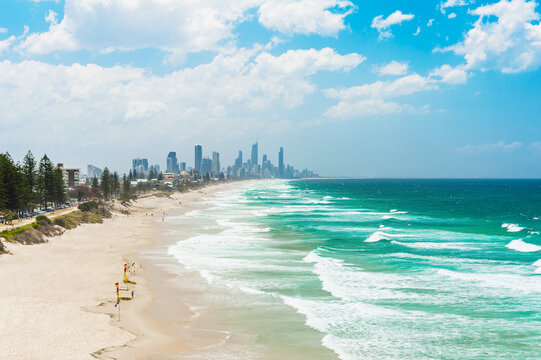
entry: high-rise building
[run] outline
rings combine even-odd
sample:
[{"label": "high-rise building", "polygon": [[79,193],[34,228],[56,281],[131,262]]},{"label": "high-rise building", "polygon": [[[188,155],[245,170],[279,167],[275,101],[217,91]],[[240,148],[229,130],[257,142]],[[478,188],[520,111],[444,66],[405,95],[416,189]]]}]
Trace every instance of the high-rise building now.
[{"label": "high-rise building", "polygon": [[195,155],[194,170],[200,172],[201,172],[202,158],[202,146],[200,145],[196,145],[195,148]]},{"label": "high-rise building", "polygon": [[217,174],[219,174],[221,169],[220,166],[219,153],[217,152],[213,152],[212,157],[212,173]]},{"label": "high-rise building", "polygon": [[87,176],[88,178],[101,177],[102,173],[102,169],[92,165],[88,165],[87,168]]},{"label": "high-rise building", "polygon": [[183,172],[186,171],[187,167],[186,169],[186,162],[180,162],[179,165],[179,172]]},{"label": "high-rise building", "polygon": [[256,142],[256,143],[252,145],[251,157],[251,161],[252,165],[253,166],[258,164],[258,142]]},{"label": "high-rise building", "polygon": [[178,173],[179,171],[178,165],[178,161],[176,156],[176,152],[169,152],[168,156],[167,157],[167,172],[172,173]]},{"label": "high-rise building", "polygon": [[240,169],[242,167],[243,163],[243,155],[242,151],[239,150],[239,154],[236,160],[235,161],[235,165],[237,169]]},{"label": "high-rise building", "polygon": [[79,185],[80,183],[80,169],[76,168],[64,168],[64,165],[60,162],[57,167],[61,170],[65,189],[69,189]]},{"label": "high-rise building", "polygon": [[144,158],[142,159],[138,158],[132,160],[132,170],[133,172],[138,174],[142,174],[147,177],[149,168],[148,163],[148,159]]},{"label": "high-rise building", "polygon": [[212,171],[212,160],[209,158],[208,157],[201,159],[201,161],[200,172],[203,174],[211,173]]},{"label": "high-rise building", "polygon": [[285,174],[284,173],[284,151],[283,147],[280,147],[279,156],[279,177],[283,178]]}]

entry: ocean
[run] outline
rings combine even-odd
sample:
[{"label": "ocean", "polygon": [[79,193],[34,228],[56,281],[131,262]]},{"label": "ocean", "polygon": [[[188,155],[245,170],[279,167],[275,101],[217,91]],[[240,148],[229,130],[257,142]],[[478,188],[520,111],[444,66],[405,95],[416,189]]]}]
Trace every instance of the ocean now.
[{"label": "ocean", "polygon": [[[212,311],[213,326],[224,333],[223,341],[185,358],[267,359],[541,359],[541,180],[371,180],[315,179],[294,181],[278,180],[251,182],[206,199],[204,207],[182,215],[167,217],[168,235],[175,243],[168,250],[182,268],[197,274],[205,285],[190,292],[192,309],[203,318]],[[187,225],[191,226],[189,232],[180,231]]]}]

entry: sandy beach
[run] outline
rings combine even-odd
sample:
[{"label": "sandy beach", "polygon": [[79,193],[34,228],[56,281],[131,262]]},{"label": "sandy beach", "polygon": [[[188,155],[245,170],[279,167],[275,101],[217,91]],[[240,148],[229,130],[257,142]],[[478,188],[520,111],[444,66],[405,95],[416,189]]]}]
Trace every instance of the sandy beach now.
[{"label": "sandy beach", "polygon": [[[188,350],[189,346],[183,337],[177,335],[171,322],[156,316],[157,300],[149,284],[149,279],[166,279],[169,275],[151,264],[140,259],[138,255],[142,249],[154,243],[159,222],[168,211],[181,211],[204,197],[238,184],[232,183],[211,186],[184,194],[177,193],[169,197],[158,197],[152,196],[139,199],[129,208],[130,216],[116,213],[102,224],[87,224],[50,239],[48,243],[30,246],[7,244],[7,249],[12,253],[0,256],[0,316],[3,320],[0,324],[0,353],[4,359],[165,359]],[[122,288],[123,267],[125,263],[134,264],[130,278],[138,284],[128,286],[135,294],[133,301],[122,301],[119,308],[114,306],[116,302],[115,282],[120,282]],[[190,310],[179,304],[174,309],[177,318],[190,315]],[[153,287],[160,287],[160,281],[154,281]],[[163,292],[169,291],[164,287]]]}]

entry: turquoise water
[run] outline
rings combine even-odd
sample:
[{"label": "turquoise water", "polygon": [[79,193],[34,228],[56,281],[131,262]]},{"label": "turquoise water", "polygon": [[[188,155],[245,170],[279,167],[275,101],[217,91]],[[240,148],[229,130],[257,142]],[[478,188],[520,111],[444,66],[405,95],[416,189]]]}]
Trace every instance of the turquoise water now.
[{"label": "turquoise water", "polygon": [[[209,207],[189,213],[177,219],[177,223],[195,220],[202,224],[193,233],[168,250],[185,267],[199,272],[211,285],[232,289],[231,294],[212,304],[223,303],[223,308],[237,313],[228,318],[232,325],[240,312],[253,308],[249,319],[236,320],[235,325],[257,333],[250,346],[262,350],[285,342],[284,351],[296,352],[319,347],[332,350],[305,358],[376,359],[541,359],[541,180],[332,180],[276,181],[251,183],[209,199]],[[287,342],[288,334],[294,334],[295,341]]]}]

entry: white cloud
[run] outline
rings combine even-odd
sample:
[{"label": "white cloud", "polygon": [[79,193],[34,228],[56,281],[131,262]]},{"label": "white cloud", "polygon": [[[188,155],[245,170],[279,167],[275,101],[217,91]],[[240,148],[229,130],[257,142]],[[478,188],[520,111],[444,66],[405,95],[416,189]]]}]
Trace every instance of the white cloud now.
[{"label": "white cloud", "polygon": [[535,10],[537,4],[533,1],[517,0],[500,0],[499,2],[489,5],[481,6],[470,12],[479,17],[473,28],[468,31],[463,42],[457,44],[444,49],[441,51],[452,51],[465,57],[467,69],[477,69],[486,70],[495,69],[505,73],[513,73],[537,69],[541,63],[541,26],[539,22],[540,16]]},{"label": "white cloud", "polygon": [[419,35],[421,30],[419,26],[416,31],[413,35],[415,36]]},{"label": "white cloud", "polygon": [[450,84],[464,84],[467,82],[468,76],[467,72],[460,66],[456,67],[452,67],[449,65],[444,65],[439,68],[435,69],[431,71],[429,77],[432,78],[438,78],[439,82]]},{"label": "white cloud", "polygon": [[340,119],[346,119],[356,117],[383,115],[405,111],[413,111],[417,110],[413,106],[400,104],[386,100],[398,97],[410,95],[418,92],[431,90],[437,88],[436,82],[430,79],[416,74],[412,74],[397,79],[393,81],[378,81],[373,83],[341,89],[331,88],[324,91],[325,96],[332,99],[337,99],[338,103],[325,112],[325,116],[329,118]]},{"label": "white cloud", "polygon": [[479,153],[499,151],[509,152],[519,148],[523,145],[520,141],[516,141],[509,143],[505,143],[504,141],[500,141],[496,143],[486,143],[478,145],[474,145],[470,144],[457,148],[458,151],[464,153]]},{"label": "white cloud", "polygon": [[8,29],[6,28],[0,27],[0,33],[7,33],[8,31]]},{"label": "white cloud", "polygon": [[50,23],[51,24],[57,24],[57,16],[58,14],[51,10],[50,9],[46,17],[45,18],[46,22]]},{"label": "white cloud", "polygon": [[309,78],[320,71],[349,71],[365,59],[359,54],[340,55],[331,49],[291,50],[276,57],[259,48],[222,52],[210,63],[180,70],[164,76],[154,76],[141,69],[124,66],[106,68],[96,65],[52,65],[34,61],[15,63],[8,61],[0,62],[0,126],[0,143],[8,144],[14,139],[12,129],[25,134],[25,141],[35,144],[61,142],[67,146],[81,146],[82,142],[90,144],[121,142],[128,138],[144,141],[178,141],[178,137],[220,136],[226,128],[236,132],[273,125],[270,113],[302,104],[306,97],[318,88]]},{"label": "white cloud", "polygon": [[431,27],[433,25],[434,19],[429,19],[429,21],[428,21],[426,26],[429,27]]},{"label": "white cloud", "polygon": [[409,66],[408,63],[404,62],[399,62],[394,60],[390,62],[390,63],[380,67],[377,72],[381,75],[405,75],[408,71]]},{"label": "white cloud", "polygon": [[49,30],[42,33],[33,33],[16,47],[25,54],[45,54],[61,50],[70,51],[84,49],[97,53],[105,51],[127,51],[148,48],[157,48],[169,54],[165,59],[175,62],[182,61],[187,53],[205,51],[218,51],[236,38],[233,31],[238,24],[251,18],[250,11],[257,8],[259,19],[262,25],[274,30],[288,34],[300,33],[306,34],[335,35],[345,27],[344,18],[354,10],[355,6],[348,0],[211,0],[189,1],[163,0],[128,1],[124,0],[66,0],[63,19],[58,23],[57,14],[52,11],[48,13],[46,19],[50,24]]},{"label": "white cloud", "polygon": [[443,14],[445,14],[445,10],[448,8],[461,6],[465,6],[470,4],[474,2],[473,1],[461,0],[448,0],[445,2],[440,4],[440,9]]},{"label": "white cloud", "polygon": [[15,42],[16,38],[15,36],[10,36],[10,37],[4,40],[0,40],[0,55],[1,55],[11,47],[14,42]]},{"label": "white cloud", "polygon": [[449,20],[450,19],[452,19],[456,18],[457,14],[456,16],[456,13],[452,13],[448,15]]},{"label": "white cloud", "polygon": [[437,86],[428,79],[417,74],[411,74],[392,81],[378,81],[373,83],[357,86],[350,87],[345,89],[336,89],[332,88],[325,91],[326,97],[344,100],[351,100],[359,98],[392,98],[402,96],[410,95],[420,91],[424,91],[433,89]]},{"label": "white cloud", "polygon": [[325,117],[334,119],[343,120],[353,118],[359,118],[371,116],[378,116],[398,113],[409,107],[393,102],[386,102],[381,99],[363,99],[358,101],[350,102],[342,101],[327,110],[324,114]]},{"label": "white cloud", "polygon": [[[258,11],[259,17],[259,21],[264,27],[288,34],[306,34],[335,35],[341,30],[345,29],[344,18],[352,12],[355,8],[352,2],[344,0],[268,0],[261,5]],[[331,9],[340,9],[338,11]]]},{"label": "white cloud", "polygon": [[398,10],[386,17],[385,19],[382,14],[374,18],[372,22],[371,27],[377,29],[380,35],[380,39],[392,37],[392,34],[390,30],[390,27],[397,24],[400,24],[405,21],[409,21],[414,18],[414,14],[404,14]]}]

